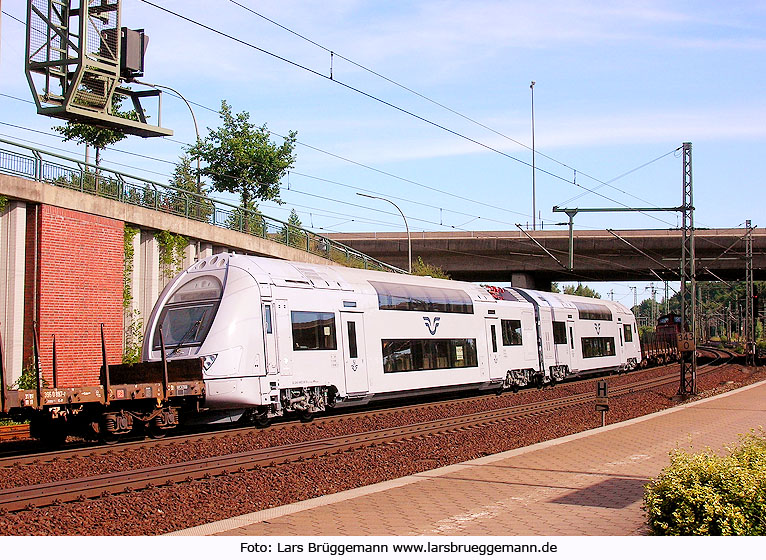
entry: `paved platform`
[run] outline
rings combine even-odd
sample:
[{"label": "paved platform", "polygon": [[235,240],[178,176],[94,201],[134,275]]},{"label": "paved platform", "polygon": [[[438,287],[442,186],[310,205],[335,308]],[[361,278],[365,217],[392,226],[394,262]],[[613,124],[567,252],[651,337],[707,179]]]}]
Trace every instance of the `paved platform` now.
[{"label": "paved platform", "polygon": [[669,463],[669,452],[676,447],[698,452],[708,447],[716,451],[738,441],[738,435],[766,425],[766,381],[738,390],[643,417],[543,443],[370,486],[254,513],[174,533],[178,535],[281,536],[345,535],[349,536],[410,535],[469,536],[478,535],[639,535],[647,533],[642,505],[643,486]]}]

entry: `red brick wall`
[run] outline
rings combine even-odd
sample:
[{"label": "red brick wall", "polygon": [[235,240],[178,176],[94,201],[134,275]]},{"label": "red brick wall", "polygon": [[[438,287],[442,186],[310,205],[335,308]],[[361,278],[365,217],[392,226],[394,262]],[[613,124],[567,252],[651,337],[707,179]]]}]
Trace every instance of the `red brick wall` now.
[{"label": "red brick wall", "polygon": [[[27,252],[26,321],[25,352],[31,356],[32,343],[27,344],[33,317],[37,319],[40,339],[41,368],[48,384],[52,384],[52,336],[56,336],[58,387],[99,384],[99,372],[102,360],[99,324],[103,324],[109,364],[120,363],[122,354],[123,307],[122,303],[124,250],[123,246],[124,224],[120,221],[45,205],[38,205],[35,225],[35,209],[30,210],[28,217]],[[35,231],[37,229],[37,251],[35,252]],[[33,304],[35,290],[37,294],[37,305]]]}]

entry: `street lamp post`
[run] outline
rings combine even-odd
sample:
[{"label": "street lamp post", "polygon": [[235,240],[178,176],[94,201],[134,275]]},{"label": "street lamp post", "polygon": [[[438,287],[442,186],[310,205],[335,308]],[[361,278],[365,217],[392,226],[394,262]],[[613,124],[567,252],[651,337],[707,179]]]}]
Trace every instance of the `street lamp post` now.
[{"label": "street lamp post", "polygon": [[[177,90],[169,86],[147,83],[134,79],[133,81],[140,84],[159,89],[166,89],[171,91],[177,95],[187,106],[190,111],[193,121],[198,145],[200,140],[200,137],[196,117],[189,101]],[[197,188],[198,192],[201,192],[200,158],[198,156],[196,160],[197,172]]]},{"label": "street lamp post", "polygon": [[407,234],[408,242],[408,271],[411,275],[412,271],[412,252],[411,237],[406,218],[404,214],[400,208],[395,203],[388,199],[376,196],[374,196],[362,193],[357,193],[357,195],[369,198],[382,200],[387,202],[391,204],[398,210],[402,217],[404,222]]},{"label": "street lamp post", "polygon": [[535,133],[534,110],[534,89],[535,83],[533,80],[530,85],[531,93],[531,111],[532,133],[532,229],[536,230],[536,203],[535,199],[536,195],[535,174],[536,169],[535,164]]}]

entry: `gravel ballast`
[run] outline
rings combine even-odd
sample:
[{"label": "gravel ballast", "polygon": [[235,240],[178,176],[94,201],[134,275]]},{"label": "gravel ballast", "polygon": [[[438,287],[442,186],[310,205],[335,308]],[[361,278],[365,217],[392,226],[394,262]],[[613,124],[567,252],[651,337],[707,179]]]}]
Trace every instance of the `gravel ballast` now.
[{"label": "gravel ballast", "polygon": [[[314,458],[296,463],[266,467],[211,478],[14,513],[0,515],[0,535],[155,535],[387,480],[540,442],[600,426],[601,419],[590,402],[560,411],[489,426]],[[595,380],[471,401],[455,402],[422,410],[382,414],[335,421],[285,425],[202,441],[121,451],[116,450],[88,457],[6,468],[0,474],[0,489],[91,476],[102,473],[137,469],[279,445],[367,431],[527,403],[584,392],[595,394]],[[611,398],[607,422],[614,423],[671,407],[679,385],[677,379],[659,388]],[[699,399],[765,379],[766,369],[729,365],[698,377]],[[633,381],[679,371],[676,365],[609,379],[610,390]]]}]

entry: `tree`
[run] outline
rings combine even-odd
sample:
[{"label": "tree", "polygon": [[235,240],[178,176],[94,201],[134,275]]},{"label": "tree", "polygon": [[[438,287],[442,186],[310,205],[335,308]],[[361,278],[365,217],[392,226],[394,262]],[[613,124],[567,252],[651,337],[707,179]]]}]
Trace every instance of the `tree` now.
[{"label": "tree", "polygon": [[224,99],[221,104],[220,115],[224,123],[216,130],[208,129],[209,133],[189,150],[190,156],[201,158],[207,165],[200,170],[202,174],[212,179],[212,187],[214,191],[240,194],[241,208],[250,208],[253,202],[259,200],[271,200],[281,203],[279,196],[279,182],[296,160],[293,152],[296,141],[297,132],[290,131],[281,146],[271,142],[269,132],[265,124],[256,128],[249,121],[249,114],[245,111],[233,116],[231,108]]},{"label": "tree", "polygon": [[[65,125],[52,127],[53,129],[63,135],[66,141],[70,141],[74,140],[78,144],[84,144],[95,148],[95,159],[96,167],[99,167],[101,162],[101,150],[126,138],[125,134],[110,128],[73,122],[69,122]],[[137,113],[133,110],[125,112],[120,111],[120,107],[125,97],[120,95],[115,94],[112,99],[112,114],[119,117],[132,120],[139,120]]]},{"label": "tree", "polygon": [[302,222],[294,209],[292,209],[287,222],[283,227],[281,231],[282,240],[288,245],[296,248],[307,249],[307,236],[305,232],[302,228]]},{"label": "tree", "polygon": [[601,298],[600,294],[596,292],[593,289],[578,283],[577,287],[570,285],[564,286],[563,293],[570,295],[574,295],[600,299]]},{"label": "tree", "polygon": [[165,205],[174,213],[187,216],[193,219],[208,222],[214,210],[212,203],[206,199],[207,192],[203,183],[198,184],[196,172],[192,167],[190,157],[182,156],[174,171],[168,186],[194,194],[189,195],[172,191],[165,197]]},{"label": "tree", "polygon": [[247,233],[261,237],[266,237],[267,229],[266,223],[255,202],[250,202],[247,207],[240,206],[230,213],[224,224],[226,228]]},{"label": "tree", "polygon": [[412,275],[425,276],[429,276],[435,278],[449,279],[451,277],[439,267],[435,265],[429,264],[424,262],[421,256],[418,256],[417,260],[413,263],[412,270]]}]

